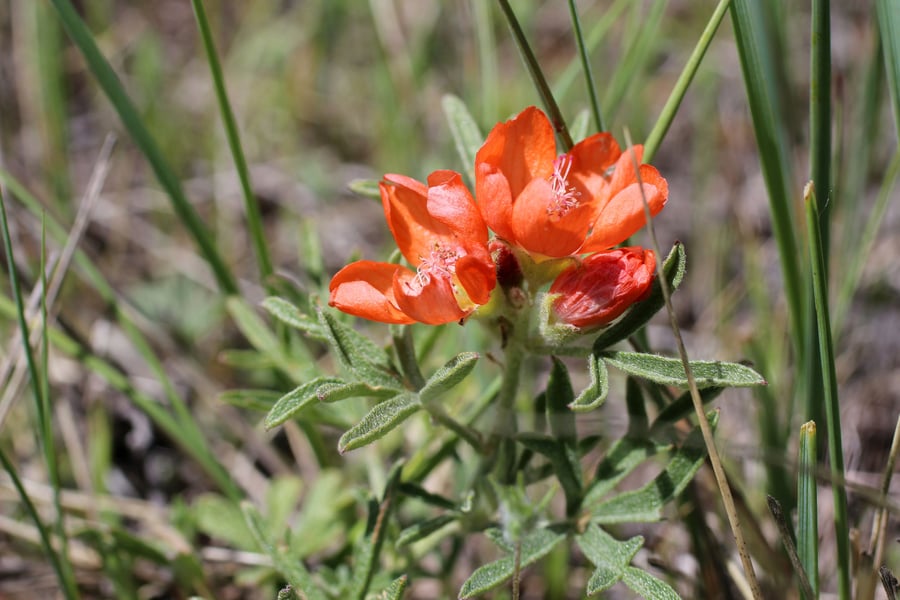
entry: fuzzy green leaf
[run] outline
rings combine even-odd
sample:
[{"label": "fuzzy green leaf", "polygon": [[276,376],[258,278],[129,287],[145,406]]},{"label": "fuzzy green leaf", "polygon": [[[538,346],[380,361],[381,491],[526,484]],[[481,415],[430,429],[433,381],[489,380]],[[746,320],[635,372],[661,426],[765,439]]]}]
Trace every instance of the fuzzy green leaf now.
[{"label": "fuzzy green leaf", "polygon": [[248,529],[241,511],[235,503],[217,494],[210,493],[201,495],[195,499],[191,506],[191,511],[197,524],[198,529],[207,535],[226,542],[237,549],[250,550],[255,548],[253,533]]},{"label": "fuzzy green leaf", "polygon": [[452,359],[434,373],[419,392],[419,397],[424,404],[430,402],[445,392],[459,384],[473,369],[479,357],[476,352],[462,352]]},{"label": "fuzzy green leaf", "polygon": [[[463,585],[459,593],[459,599],[471,598],[489,590],[501,584],[514,575],[516,566],[515,555],[511,554],[477,569]],[[566,536],[547,529],[540,529],[525,536],[521,542],[519,554],[519,567],[523,568],[535,562],[550,552]]]},{"label": "fuzzy green leaf", "polygon": [[650,439],[625,437],[618,440],[610,447],[605,456],[597,468],[594,480],[584,498],[583,505],[588,506],[598,501],[638,466],[651,457],[670,448],[672,446],[659,444]]},{"label": "fuzzy green leaf", "polygon": [[331,403],[354,397],[389,398],[397,395],[402,391],[396,388],[373,386],[363,382],[345,382],[339,381],[334,383],[326,383],[319,387],[316,391],[319,401],[326,403]]},{"label": "fuzzy green leaf", "polygon": [[574,401],[574,393],[568,371],[564,363],[556,357],[552,357],[552,366],[546,389],[546,412],[551,431],[553,436],[570,448],[574,448],[576,444],[575,415],[569,408]]},{"label": "fuzzy green leaf", "polygon": [[259,411],[267,411],[271,410],[275,403],[283,396],[277,392],[269,390],[243,389],[233,389],[224,391],[217,396],[217,401],[223,402],[236,407]]},{"label": "fuzzy green leaf", "polygon": [[608,372],[605,364],[603,360],[599,358],[595,354],[591,354],[588,358],[588,369],[591,381],[590,385],[582,391],[569,406],[572,410],[582,412],[596,409],[604,403],[607,397],[609,391]]},{"label": "fuzzy green leaf", "polygon": [[456,96],[447,94],[442,99],[442,107],[450,129],[462,164],[466,170],[466,174],[470,182],[474,182],[474,171],[475,157],[478,150],[483,143],[485,138],[481,133],[477,123],[462,100]]},{"label": "fuzzy green leaf", "polygon": [[321,324],[308,315],[305,314],[291,303],[282,298],[273,296],[265,299],[262,303],[262,307],[268,311],[272,316],[289,326],[293,327],[301,331],[311,338],[322,341],[327,341],[327,336]]},{"label": "fuzzy green leaf", "polygon": [[[693,403],[690,391],[686,391],[660,411],[653,423],[650,430],[651,434],[655,433],[663,429],[667,428],[673,423],[694,413]],[[725,388],[721,387],[709,387],[701,390],[700,391],[701,402],[705,405],[718,397]]]},{"label": "fuzzy green leaf", "polygon": [[[605,352],[600,355],[606,362],[632,375],[665,385],[687,387],[687,379],[681,360],[649,354],[626,352]],[[691,361],[690,366],[698,388],[702,389],[712,387],[748,387],[766,384],[766,380],[750,367],[736,363],[717,361]]]},{"label": "fuzzy green leaf", "polygon": [[408,583],[408,579],[406,575],[402,575],[396,579],[384,590],[378,595],[378,600],[400,600],[402,597]]},{"label": "fuzzy green leaf", "polygon": [[343,384],[342,380],[330,377],[319,377],[298,387],[281,397],[270,410],[265,419],[264,426],[267,430],[280,425],[311,404],[319,401],[318,391],[321,386]]},{"label": "fuzzy green leaf", "polygon": [[574,445],[568,445],[556,437],[534,432],[525,432],[517,435],[515,439],[528,449],[544,456],[549,459],[553,467],[554,472],[562,487],[566,498],[567,514],[573,514],[580,504],[582,493],[582,483],[580,463],[576,454]]},{"label": "fuzzy green leaf", "polygon": [[581,550],[596,568],[588,582],[586,592],[589,596],[610,588],[622,578],[626,569],[639,549],[643,546],[644,540],[640,535],[625,541],[619,541],[594,524],[590,524],[582,534],[576,536],[576,542]]},{"label": "fuzzy green leaf", "polygon": [[361,447],[381,438],[396,427],[422,407],[417,395],[412,393],[403,393],[378,404],[355,426],[345,433],[340,439],[338,445],[338,451],[342,453]]},{"label": "fuzzy green leaf", "polygon": [[[594,523],[612,523],[655,522],[661,519],[663,507],[683,490],[704,461],[707,453],[699,426],[695,428],[671,459],[664,471],[653,480],[638,490],[623,493],[591,508]],[[709,418],[711,426],[715,427],[719,413],[711,413]]]},{"label": "fuzzy green leaf", "polygon": [[402,530],[399,535],[395,543],[396,547],[401,547],[413,543],[422,539],[443,528],[456,520],[459,516],[451,514],[444,514],[427,520],[416,523]]},{"label": "fuzzy green leaf", "polygon": [[[627,338],[647,323],[665,305],[661,287],[657,278],[655,278],[648,297],[632,306],[621,318],[612,325],[602,331],[593,343],[594,352],[598,353]],[[683,279],[686,266],[686,259],[683,244],[676,243],[663,263],[662,269],[665,278],[668,283],[670,292],[674,292],[678,287]]]},{"label": "fuzzy green leaf", "polygon": [[329,312],[325,310],[319,310],[319,319],[328,340],[341,364],[352,372],[361,380],[377,386],[391,387],[403,385],[393,373],[387,353],[373,343],[370,339],[339,321]]},{"label": "fuzzy green leaf", "polygon": [[681,598],[671,586],[650,574],[636,567],[628,566],[624,571],[622,581],[630,588],[642,597],[651,600],[681,600]]},{"label": "fuzzy green leaf", "polygon": [[275,354],[281,351],[278,340],[268,326],[245,300],[235,295],[226,299],[226,307],[236,325],[252,346],[261,352],[268,354]]}]

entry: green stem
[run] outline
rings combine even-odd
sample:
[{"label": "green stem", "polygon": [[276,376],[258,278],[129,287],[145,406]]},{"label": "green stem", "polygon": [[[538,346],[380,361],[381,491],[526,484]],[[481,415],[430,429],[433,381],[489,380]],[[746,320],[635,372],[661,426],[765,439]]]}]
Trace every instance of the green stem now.
[{"label": "green stem", "polygon": [[818,335],[828,440],[828,445],[834,502],[834,520],[837,554],[838,595],[841,600],[850,600],[850,558],[846,492],[840,482],[844,481],[844,464],[842,448],[838,394],[827,292],[826,270],[819,228],[818,210],[814,185],[810,181],[804,190],[810,257],[818,330]]},{"label": "green stem", "polygon": [[515,339],[511,339],[506,349],[504,369],[500,391],[497,400],[497,410],[491,438],[491,446],[499,448],[494,471],[501,483],[510,484],[515,481],[515,442],[514,437],[517,432],[517,426],[515,410],[515,401],[517,396],[523,361],[525,354],[523,346]]},{"label": "green stem", "polygon": [[498,0],[530,75],[541,97],[553,127],[557,134],[565,152],[570,151],[574,144],[556,100],[519,23],[510,5],[508,0]]},{"label": "green stem", "polygon": [[569,7],[572,20],[575,38],[578,48],[583,71],[588,91],[592,113],[595,124],[596,131],[600,132],[604,131],[604,125],[600,109],[599,101],[596,94],[596,86],[589,57],[584,40],[579,17],[574,0],[568,0]]}]

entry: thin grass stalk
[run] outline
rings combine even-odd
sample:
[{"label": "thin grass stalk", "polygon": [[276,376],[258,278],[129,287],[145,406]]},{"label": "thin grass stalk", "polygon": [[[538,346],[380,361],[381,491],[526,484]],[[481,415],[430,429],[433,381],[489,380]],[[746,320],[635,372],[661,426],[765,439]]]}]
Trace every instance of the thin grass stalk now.
[{"label": "thin grass stalk", "polygon": [[838,595],[841,600],[850,600],[850,556],[846,493],[842,484],[844,480],[844,467],[841,434],[838,393],[825,273],[825,261],[818,224],[818,211],[814,185],[811,181],[805,186],[804,195],[809,245],[809,250],[817,319],[821,369],[823,377],[824,407],[827,427],[828,445],[834,502],[834,518],[837,555]]},{"label": "thin grass stalk", "polygon": [[570,151],[574,144],[556,100],[519,23],[510,5],[508,0],[498,0],[501,8],[534,84],[541,98],[550,120],[563,148],[564,152]]},{"label": "thin grass stalk", "polygon": [[[886,503],[894,470],[900,449],[900,418],[898,416],[887,461],[884,467],[881,484],[879,490],[879,499],[878,508],[873,523],[868,552],[872,559],[873,565],[877,567],[883,563],[884,550],[888,520],[888,511]],[[864,574],[871,577],[873,584],[877,574],[874,570],[871,574]]]},{"label": "thin grass stalk", "polygon": [[[44,397],[47,372],[41,379],[30,343],[29,329],[26,321],[24,304],[16,267],[5,203],[6,191],[5,186],[0,185],[0,225],[7,262],[10,283],[15,305],[15,312],[30,380],[38,422],[38,440],[43,453],[50,480],[58,492],[59,484],[55,447],[48,399]],[[71,565],[66,554],[57,555],[55,551],[51,556],[60,586],[67,598],[77,598],[78,594]],[[65,532],[62,528],[63,516],[61,511],[56,514],[58,524],[64,540]],[[15,475],[14,470],[3,454],[3,462],[11,476]],[[35,522],[40,528],[40,522],[34,514]],[[27,494],[22,500],[27,503]],[[0,155],[0,166],[3,161]]]},{"label": "thin grass stalk", "polygon": [[179,180],[174,171],[165,159],[161,149],[143,123],[138,112],[115,73],[98,48],[91,33],[74,8],[69,0],[51,0],[71,39],[79,49],[92,73],[117,112],[125,127],[150,164],[160,183],[166,192],[179,219],[185,226],[198,246],[203,257],[210,267],[221,291],[229,295],[239,293],[236,279],[222,258],[210,234],[186,196]]},{"label": "thin grass stalk", "polygon": [[707,419],[702,400],[690,363],[677,321],[671,301],[671,291],[664,277],[660,260],[662,255],[652,220],[649,205],[644,194],[637,157],[634,152],[628,129],[625,133],[626,144],[629,148],[642,197],[645,217],[657,263],[656,271],[672,331],[686,377],[693,405],[714,473],[727,517],[732,531],[750,591],[754,600],[761,600],[763,597],[747,547],[737,510],[728,480],[717,449],[711,428]]},{"label": "thin grass stalk", "polygon": [[881,36],[884,54],[884,59],[897,134],[900,141],[900,4],[895,0],[876,0],[875,5]]},{"label": "thin grass stalk", "polygon": [[649,164],[652,160],[675,117],[688,88],[692,81],[723,19],[731,0],[720,0],[710,19],[701,35],[662,110],[660,115],[644,144],[643,160]]},{"label": "thin grass stalk", "polygon": [[832,154],[831,131],[831,63],[830,20],[830,0],[812,0],[810,106],[810,172],[815,188],[824,199],[824,205],[820,206],[819,223],[824,255],[828,264],[830,232],[831,194],[831,166]]},{"label": "thin grass stalk", "polygon": [[572,21],[574,34],[582,65],[582,69],[589,96],[591,109],[596,131],[601,133],[605,129],[603,121],[598,98],[596,92],[596,85],[590,60],[583,36],[579,15],[574,0],[568,0],[569,9]]},{"label": "thin grass stalk", "polygon": [[777,525],[782,542],[791,563],[800,582],[800,590],[805,600],[816,600],[817,595],[814,591],[805,571],[796,547],[794,544],[784,511],[779,502],[773,496],[768,496],[767,499],[770,512]]},{"label": "thin grass stalk", "polygon": [[482,0],[471,0],[470,4],[473,17],[473,24],[475,31],[480,70],[481,114],[483,121],[489,123],[498,120],[498,64],[492,14],[490,4]]},{"label": "thin grass stalk", "polygon": [[799,247],[794,234],[795,228],[791,205],[791,179],[786,142],[783,135],[786,130],[775,86],[775,70],[761,5],[757,0],[733,0],[731,6],[732,19],[763,173],[768,191],[772,222],[779,253],[783,282],[790,315],[792,337],[798,360],[805,356],[804,319],[806,304],[800,265],[797,256]]},{"label": "thin grass stalk", "polygon": [[816,475],[818,471],[816,425],[813,420],[803,424],[800,429],[799,454],[798,493],[797,551],[800,562],[809,582],[814,598],[818,597],[819,584],[818,561],[818,533],[817,486]]},{"label": "thin grass stalk", "polygon": [[192,5],[206,54],[228,142],[242,189],[247,224],[254,250],[261,279],[270,291],[267,281],[273,273],[273,267],[267,244],[258,204],[250,182],[249,171],[243,149],[237,124],[227,93],[223,74],[206,13],[202,0],[191,0]]}]

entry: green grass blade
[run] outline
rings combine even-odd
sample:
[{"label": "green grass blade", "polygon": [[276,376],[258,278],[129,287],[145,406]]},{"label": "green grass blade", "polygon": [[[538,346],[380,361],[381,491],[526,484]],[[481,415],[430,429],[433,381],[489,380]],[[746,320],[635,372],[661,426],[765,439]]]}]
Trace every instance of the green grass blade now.
[{"label": "green grass blade", "polygon": [[818,224],[818,208],[813,184],[807,184],[804,194],[811,266],[819,342],[829,453],[834,501],[834,519],[837,556],[838,595],[841,600],[850,600],[850,557],[846,494],[841,482],[845,481],[841,433],[839,404],[825,272],[825,262]]},{"label": "green grass blade", "polygon": [[497,121],[501,117],[498,113],[498,65],[497,46],[495,38],[491,8],[490,3],[483,0],[471,0],[472,25],[475,30],[480,70],[481,113],[483,122],[490,123]]},{"label": "green grass blade", "polygon": [[817,490],[816,477],[818,468],[817,457],[816,425],[813,420],[801,425],[800,434],[798,488],[797,552],[802,566],[806,574],[813,592],[813,596],[817,598],[819,586],[818,565]]},{"label": "green grass blade", "polygon": [[597,132],[601,132],[605,130],[599,103],[596,93],[596,86],[590,61],[589,54],[587,50],[582,32],[581,24],[577,9],[574,0],[569,0],[568,3],[573,26],[573,31],[578,49],[580,58],[582,65],[582,69],[589,96],[591,110],[595,126]]},{"label": "green grass blade", "polygon": [[731,0],[720,0],[687,62],[647,139],[644,144],[643,160],[647,163],[651,162],[680,107],[688,87],[692,81],[719,26],[724,17]]},{"label": "green grass blade", "polygon": [[187,198],[178,178],[164,157],[160,148],[141,120],[138,112],[112,68],[101,53],[92,35],[69,0],[51,0],[68,34],[83,55],[92,73],[117,112],[123,124],[150,164],[160,183],[168,195],[178,217],[189,231],[211,269],[220,289],[227,294],[238,293],[236,280],[219,253],[210,234]]},{"label": "green grass blade", "polygon": [[253,244],[261,279],[264,283],[273,274],[273,267],[266,240],[258,204],[250,182],[250,177],[236,121],[227,94],[224,77],[202,0],[191,0],[191,2],[206,53],[227,138],[242,189],[248,229]]},{"label": "green grass blade", "polygon": [[831,131],[831,63],[830,20],[830,0],[813,0],[812,8],[810,99],[810,166],[811,178],[818,193],[824,200],[820,205],[819,224],[822,240],[822,248],[827,261],[829,254],[831,195],[831,167],[832,154]]},{"label": "green grass blade", "polygon": [[798,356],[804,356],[803,324],[806,307],[800,265],[797,257],[799,248],[794,233],[795,229],[791,206],[791,178],[786,140],[783,133],[786,129],[775,85],[775,69],[762,6],[757,0],[732,0],[731,11],[735,36],[738,49],[764,177],[768,191],[774,233],[778,247],[786,296],[791,318],[791,329]]},{"label": "green grass blade", "polygon": [[887,76],[898,138],[900,140],[900,4],[894,0],[875,0],[876,11],[881,34]]}]

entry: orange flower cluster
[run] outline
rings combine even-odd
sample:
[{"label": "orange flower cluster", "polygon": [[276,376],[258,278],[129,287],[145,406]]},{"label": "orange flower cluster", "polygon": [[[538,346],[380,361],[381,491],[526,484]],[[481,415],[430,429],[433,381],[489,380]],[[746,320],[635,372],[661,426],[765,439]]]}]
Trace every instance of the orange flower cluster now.
[{"label": "orange flower cluster", "polygon": [[337,272],[330,285],[330,304],[345,312],[380,322],[442,324],[464,319],[489,301],[499,274],[503,286],[503,263],[511,258],[506,252],[496,266],[489,247],[489,227],[499,240],[528,254],[536,262],[575,256],[574,265],[562,271],[550,287],[556,320],[580,329],[593,328],[610,323],[649,292],[655,268],[654,252],[636,247],[613,249],[645,225],[644,200],[654,216],[664,207],[669,186],[654,167],[642,163],[637,174],[632,151],[640,164],[642,146],[623,152],[609,133],[597,133],[576,144],[568,153],[557,154],[552,125],[544,113],[531,106],[511,120],[496,125],[475,157],[476,193],[474,200],[458,173],[440,170],[429,176],[427,185],[400,175],[386,175],[380,187],[385,216],[402,255],[417,271],[395,264],[358,261]]}]

